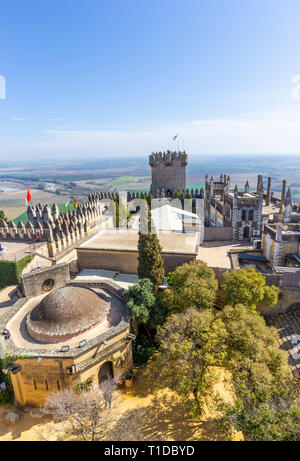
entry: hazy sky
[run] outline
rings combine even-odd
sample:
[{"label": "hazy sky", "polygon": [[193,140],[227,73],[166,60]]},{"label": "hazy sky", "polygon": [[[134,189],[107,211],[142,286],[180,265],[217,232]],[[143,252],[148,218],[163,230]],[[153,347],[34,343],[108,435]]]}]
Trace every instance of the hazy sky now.
[{"label": "hazy sky", "polygon": [[[172,137],[179,132],[181,149],[183,145],[190,154],[255,153],[300,153],[300,0],[26,0],[0,1],[0,76],[0,118],[0,159],[53,157],[64,158],[143,156],[154,150],[177,149],[177,143],[172,141]],[[6,83],[6,99],[4,89],[4,79]]]}]

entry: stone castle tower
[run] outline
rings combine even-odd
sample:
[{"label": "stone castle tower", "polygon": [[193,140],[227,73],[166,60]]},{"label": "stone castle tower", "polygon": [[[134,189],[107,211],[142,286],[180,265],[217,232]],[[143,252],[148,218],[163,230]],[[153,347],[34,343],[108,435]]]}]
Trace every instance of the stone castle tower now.
[{"label": "stone castle tower", "polygon": [[181,192],[182,190],[186,190],[186,166],[188,162],[188,156],[185,151],[181,152],[180,152],[152,153],[149,157],[149,162],[152,172],[152,182],[150,191],[154,196],[163,193],[166,195],[172,195],[177,191]]}]

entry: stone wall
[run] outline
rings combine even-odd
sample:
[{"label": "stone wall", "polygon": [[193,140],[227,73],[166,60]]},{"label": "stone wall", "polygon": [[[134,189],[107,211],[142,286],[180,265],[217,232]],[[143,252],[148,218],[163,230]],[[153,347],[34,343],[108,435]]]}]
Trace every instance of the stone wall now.
[{"label": "stone wall", "polygon": [[288,308],[294,304],[299,303],[300,303],[300,290],[293,289],[281,289],[279,297],[278,302],[275,306],[272,307],[260,308],[260,312],[263,314],[271,313],[270,314],[283,312],[287,311]]},{"label": "stone wall", "polygon": [[232,240],[232,227],[205,227],[204,230],[204,241],[212,241],[216,240],[221,241],[227,241]]},{"label": "stone wall", "polygon": [[11,374],[12,383],[16,400],[19,405],[28,405],[39,406],[44,403],[46,399],[51,393],[70,386],[72,382],[72,378],[67,371],[67,367],[72,365],[73,359],[42,358],[42,361],[38,362],[36,357],[20,359],[13,362],[21,366],[21,370],[15,374]]},{"label": "stone wall", "polygon": [[[60,358],[54,358],[44,357],[38,362],[37,357],[17,359],[14,363],[19,364],[22,369],[15,374],[11,374],[15,397],[18,404],[22,406],[26,405],[37,406],[44,405],[47,398],[51,393],[66,388],[74,386],[78,383],[90,380],[93,386],[98,387],[99,383],[98,378],[98,374],[102,365],[108,361],[112,361],[114,378],[122,376],[132,368],[132,348],[131,341],[127,340],[128,327],[119,334],[112,337],[106,346],[101,343],[75,358],[70,357]],[[124,360],[117,360],[122,356]]]},{"label": "stone wall", "polygon": [[[86,269],[100,269],[116,271],[118,272],[132,274],[137,274],[138,262],[138,251],[134,250],[129,251],[125,250],[113,250],[97,249],[77,248],[78,260],[78,267],[79,271]],[[172,253],[162,252],[162,256],[164,263],[165,273],[174,271],[178,266],[196,259],[196,255],[190,254]]]},{"label": "stone wall", "polygon": [[[23,274],[21,277],[22,288],[25,297],[37,296],[45,293],[66,284],[70,277],[69,270],[69,266],[66,262],[58,265],[47,268],[37,269],[27,274]],[[45,281],[52,280],[54,285],[45,285]],[[51,286],[50,290],[46,288]]]}]

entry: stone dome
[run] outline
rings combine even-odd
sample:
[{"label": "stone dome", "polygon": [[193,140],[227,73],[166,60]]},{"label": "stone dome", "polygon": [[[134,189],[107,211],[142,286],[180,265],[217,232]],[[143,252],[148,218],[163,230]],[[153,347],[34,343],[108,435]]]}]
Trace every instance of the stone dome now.
[{"label": "stone dome", "polygon": [[98,324],[106,318],[107,306],[108,303],[99,297],[92,289],[75,286],[64,286],[56,289],[50,293],[31,311],[27,314],[26,323],[29,334],[34,338],[40,341],[51,342],[58,342],[63,341],[80,334]]}]

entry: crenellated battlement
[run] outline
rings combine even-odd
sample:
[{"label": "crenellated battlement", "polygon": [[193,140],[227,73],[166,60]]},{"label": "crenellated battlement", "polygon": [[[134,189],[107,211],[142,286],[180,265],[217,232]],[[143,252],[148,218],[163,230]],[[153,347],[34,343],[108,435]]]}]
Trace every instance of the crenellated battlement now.
[{"label": "crenellated battlement", "polygon": [[171,164],[174,162],[180,162],[182,166],[186,166],[188,162],[188,156],[185,151],[181,152],[173,151],[175,152],[159,152],[153,153],[149,155],[149,163],[151,167],[154,167],[158,165],[166,165]]},{"label": "crenellated battlement", "polygon": [[160,191],[164,190],[164,193],[168,196],[172,196],[176,191],[186,189],[186,166],[188,162],[188,156],[185,151],[173,151],[175,152],[168,151],[166,152],[153,152],[149,157],[149,162],[152,172],[151,194],[158,196]]}]

